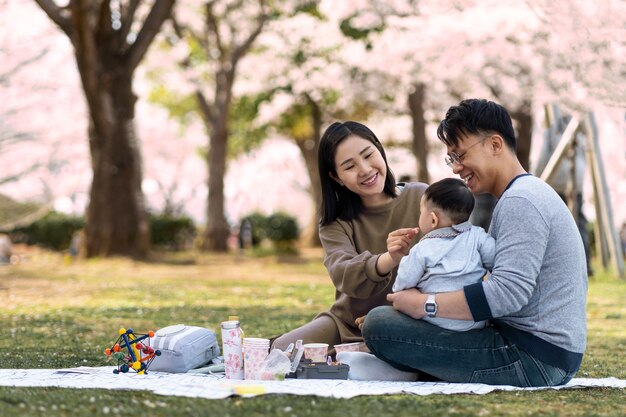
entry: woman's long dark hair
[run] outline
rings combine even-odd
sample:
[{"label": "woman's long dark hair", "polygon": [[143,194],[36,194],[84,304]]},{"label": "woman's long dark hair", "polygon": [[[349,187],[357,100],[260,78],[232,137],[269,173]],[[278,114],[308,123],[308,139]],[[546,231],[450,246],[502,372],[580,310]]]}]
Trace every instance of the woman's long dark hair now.
[{"label": "woman's long dark hair", "polygon": [[380,142],[374,133],[367,127],[360,123],[352,121],[335,122],[326,129],[321,139],[318,152],[318,163],[322,195],[321,218],[321,225],[329,224],[338,218],[345,220],[351,220],[358,216],[363,210],[363,204],[359,195],[340,185],[330,177],[330,173],[337,177],[335,162],[335,153],[338,146],[348,136],[354,135],[371,142],[382,155],[387,171],[383,192],[392,198],[396,198],[396,183],[394,175],[388,165],[385,152]]}]

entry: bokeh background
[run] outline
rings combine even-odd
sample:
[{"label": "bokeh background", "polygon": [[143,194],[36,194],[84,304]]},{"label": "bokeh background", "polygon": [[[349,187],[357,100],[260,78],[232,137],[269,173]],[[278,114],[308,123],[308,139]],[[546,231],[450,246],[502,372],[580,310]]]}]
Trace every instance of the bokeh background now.
[{"label": "bokeh background", "polygon": [[[148,212],[190,216],[210,237],[223,234],[209,225],[222,217],[231,233],[245,216],[256,211],[267,215],[280,211],[295,217],[301,230],[314,234],[317,205],[314,153],[321,131],[334,120],[354,119],[368,124],[384,143],[395,176],[430,182],[452,174],[444,163],[445,149],[436,139],[435,128],[448,107],[467,97],[484,97],[501,103],[511,111],[532,173],[543,142],[546,106],[557,104],[562,112],[583,117],[592,112],[596,120],[602,161],[609,188],[614,227],[619,230],[626,217],[626,1],[499,0],[287,1],[217,1],[175,0],[132,76],[132,90],[136,96],[132,121],[140,161],[138,194]],[[88,212],[95,168],[89,133],[94,124],[77,64],[77,48],[88,49],[74,32],[63,31],[61,21],[78,23],[75,0],[0,0],[0,193],[18,202],[36,202],[58,212],[82,216]],[[92,1],[93,14],[84,14],[85,30],[93,30],[96,52],[108,34],[124,31],[122,53],[138,43],[151,8],[164,2],[117,1]],[[590,175],[585,175],[583,211],[592,222],[596,218]],[[227,113],[227,132],[219,132],[202,111],[203,98],[215,114]],[[94,72],[101,83],[117,56],[102,54]],[[219,137],[225,147],[223,167],[215,162]],[[223,202],[209,203],[211,187],[223,196]],[[225,73],[233,76],[226,88],[218,82]],[[104,33],[95,16],[107,16]],[[100,205],[115,199],[116,193],[110,191]],[[135,2],[134,21],[127,17]]]}]

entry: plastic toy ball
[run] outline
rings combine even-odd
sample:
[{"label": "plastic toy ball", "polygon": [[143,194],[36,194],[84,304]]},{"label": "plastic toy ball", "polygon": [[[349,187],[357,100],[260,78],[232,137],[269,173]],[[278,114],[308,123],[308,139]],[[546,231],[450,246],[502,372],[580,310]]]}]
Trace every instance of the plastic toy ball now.
[{"label": "plastic toy ball", "polygon": [[131,369],[139,374],[143,374],[147,373],[149,367],[156,356],[160,356],[161,352],[150,347],[150,338],[154,336],[154,332],[150,331],[146,334],[137,334],[130,328],[120,328],[118,332],[119,336],[111,348],[107,348],[104,352],[107,357],[111,358],[117,362],[117,368],[113,370],[113,374],[128,373]]}]

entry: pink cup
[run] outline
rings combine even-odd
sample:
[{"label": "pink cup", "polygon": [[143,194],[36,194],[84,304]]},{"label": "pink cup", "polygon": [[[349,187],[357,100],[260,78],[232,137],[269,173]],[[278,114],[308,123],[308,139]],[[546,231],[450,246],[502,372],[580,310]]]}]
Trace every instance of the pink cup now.
[{"label": "pink cup", "polygon": [[259,379],[259,372],[265,359],[268,355],[269,347],[269,339],[251,338],[244,338],[243,342],[244,360],[244,376],[246,380]]},{"label": "pink cup", "polygon": [[336,353],[343,352],[359,352],[360,350],[360,342],[353,342],[351,343],[346,343],[334,345],[335,351]]},{"label": "pink cup", "polygon": [[304,355],[306,359],[310,359],[313,362],[326,362],[327,358],[328,349],[329,345],[325,343],[309,343],[303,345],[304,351]]}]

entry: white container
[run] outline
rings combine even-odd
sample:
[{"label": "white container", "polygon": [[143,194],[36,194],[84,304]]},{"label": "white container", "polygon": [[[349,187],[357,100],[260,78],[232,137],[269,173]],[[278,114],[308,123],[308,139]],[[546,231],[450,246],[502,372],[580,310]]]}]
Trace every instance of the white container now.
[{"label": "white container", "polygon": [[239,321],[232,320],[230,321],[221,322],[224,361],[225,369],[225,375],[226,379],[239,380],[244,380],[243,354],[241,334]]}]

